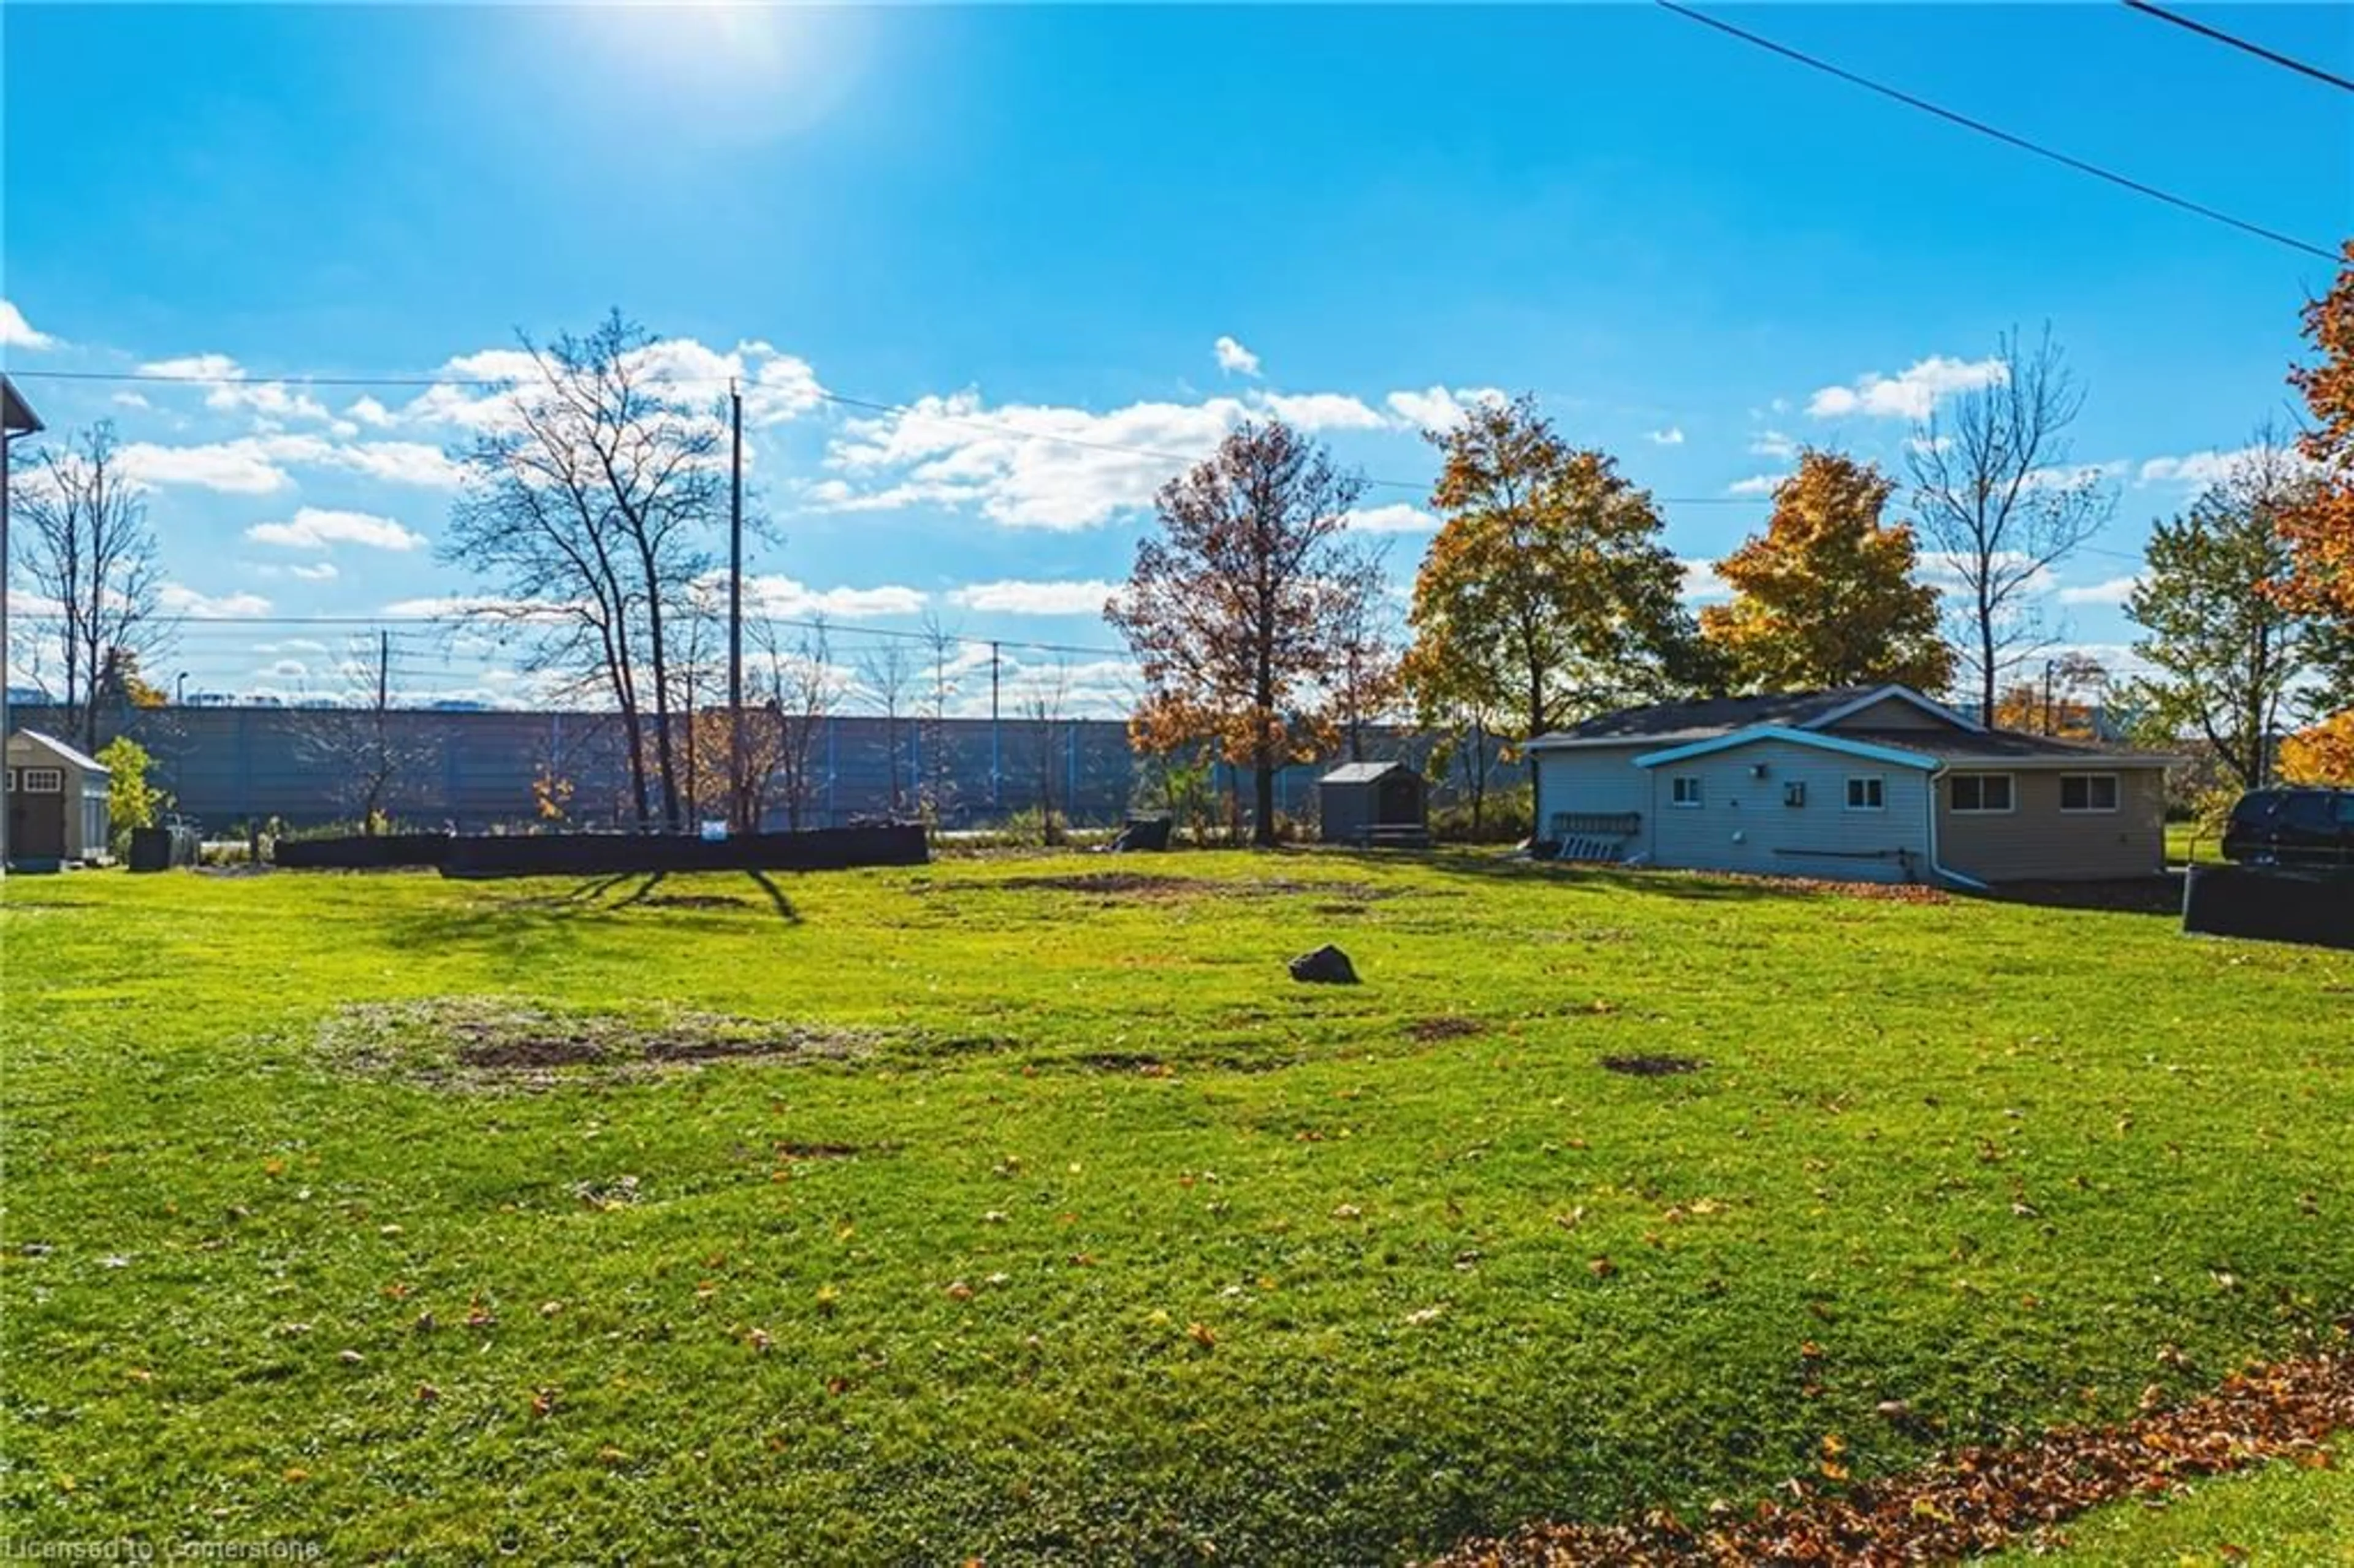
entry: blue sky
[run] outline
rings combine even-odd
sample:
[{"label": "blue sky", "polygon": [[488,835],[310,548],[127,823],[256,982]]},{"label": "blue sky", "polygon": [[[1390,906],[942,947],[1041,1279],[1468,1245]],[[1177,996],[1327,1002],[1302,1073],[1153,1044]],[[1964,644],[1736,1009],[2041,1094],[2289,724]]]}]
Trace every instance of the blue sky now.
[{"label": "blue sky", "polygon": [[[441,448],[463,440],[466,396],[412,386],[303,387],[302,376],[429,376],[620,308],[667,339],[678,371],[761,381],[753,476],[783,538],[757,551],[764,600],[778,613],[906,629],[927,606],[969,635],[1093,648],[1116,641],[1087,607],[1126,571],[1151,488],[1171,462],[1007,435],[1018,429],[1185,456],[1248,410],[1290,411],[1388,486],[1368,495],[1403,578],[1425,542],[1409,513],[1433,465],[1414,429],[1479,389],[1533,390],[1573,440],[1604,445],[1659,497],[1679,554],[1711,560],[1760,523],[1790,441],[1832,442],[1894,465],[1923,399],[1968,378],[2004,327],[2051,323],[2090,388],[2074,456],[2111,467],[2121,494],[2114,528],[2054,582],[2051,607],[2075,642],[2111,648],[2131,635],[2115,606],[2147,525],[2285,400],[2299,302],[2327,282],[2326,263],[2087,180],[1649,7],[758,10],[260,6],[9,6],[0,279],[5,363],[54,427],[111,416],[145,474],[176,605],[193,616],[174,661],[200,689],[302,688],[330,678],[287,619],[408,614],[473,587],[432,556],[451,499]],[[1726,15],[1797,48],[2323,248],[2354,231],[2354,98],[2114,6],[1749,6]],[[2334,7],[2232,6],[2198,13],[2288,53],[2354,75],[2354,26]],[[417,694],[512,694],[512,675],[462,651],[404,672]],[[132,372],[156,364],[244,376],[231,388],[43,379],[35,371]],[[1118,705],[1119,662],[1071,654],[1082,702]],[[809,397],[811,388],[924,411],[884,417]]]}]

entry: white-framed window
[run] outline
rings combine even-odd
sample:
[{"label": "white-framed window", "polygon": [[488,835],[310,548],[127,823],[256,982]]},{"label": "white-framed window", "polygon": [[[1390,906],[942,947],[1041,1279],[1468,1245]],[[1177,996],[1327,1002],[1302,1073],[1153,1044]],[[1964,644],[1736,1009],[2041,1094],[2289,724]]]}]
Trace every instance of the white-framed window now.
[{"label": "white-framed window", "polygon": [[26,793],[56,793],[62,792],[64,777],[61,768],[28,768],[22,770],[23,787]]},{"label": "white-framed window", "polygon": [[1846,809],[1852,811],[1880,811],[1885,809],[1883,775],[1852,776],[1846,779]]},{"label": "white-framed window", "polygon": [[2015,802],[2013,776],[2002,773],[1956,773],[1949,779],[1950,810],[1956,814],[2007,813],[2013,810]]},{"label": "white-framed window", "polygon": [[19,774],[16,768],[10,767],[5,769],[5,789],[11,793],[19,790]]},{"label": "white-framed window", "polygon": [[1699,776],[1681,775],[1671,777],[1671,804],[1677,807],[1696,808],[1703,804],[1702,780]]},{"label": "white-framed window", "polygon": [[2060,810],[2064,812],[2113,813],[2119,810],[2119,779],[2116,774],[2062,774],[2060,778]]}]

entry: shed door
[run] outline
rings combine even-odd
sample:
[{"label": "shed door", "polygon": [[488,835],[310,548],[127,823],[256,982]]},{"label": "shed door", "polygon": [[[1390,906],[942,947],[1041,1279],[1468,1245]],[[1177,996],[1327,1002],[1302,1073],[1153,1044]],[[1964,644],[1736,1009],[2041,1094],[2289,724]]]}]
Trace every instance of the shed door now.
[{"label": "shed door", "polygon": [[8,854],[16,860],[61,860],[65,854],[65,796],[62,791],[37,793],[12,792],[8,799]]}]

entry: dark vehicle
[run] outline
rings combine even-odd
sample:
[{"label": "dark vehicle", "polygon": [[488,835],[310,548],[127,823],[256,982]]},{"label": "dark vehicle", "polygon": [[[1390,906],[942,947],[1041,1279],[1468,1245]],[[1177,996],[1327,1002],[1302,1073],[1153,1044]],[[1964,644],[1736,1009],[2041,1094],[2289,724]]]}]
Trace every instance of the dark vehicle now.
[{"label": "dark vehicle", "polygon": [[2354,868],[2354,789],[2297,788],[2264,789],[2247,793],[2236,803],[2222,838],[2221,852],[2227,861],[2253,865]]}]

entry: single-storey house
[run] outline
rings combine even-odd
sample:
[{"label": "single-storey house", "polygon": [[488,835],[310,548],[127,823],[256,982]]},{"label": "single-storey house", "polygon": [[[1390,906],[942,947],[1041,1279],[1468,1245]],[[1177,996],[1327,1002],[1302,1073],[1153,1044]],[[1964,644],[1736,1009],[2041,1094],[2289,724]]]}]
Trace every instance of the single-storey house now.
[{"label": "single-storey house", "polygon": [[1664,703],[1610,714],[1530,741],[1538,836],[1561,843],[1564,856],[1673,867],[1848,880],[1946,882],[1970,886],[2012,881],[2114,879],[2155,874],[2164,869],[2164,770],[2182,758],[1990,728],[1907,687],[1890,685]]},{"label": "single-storey house", "polygon": [[101,859],[110,849],[109,768],[53,736],[20,728],[7,737],[5,758],[8,821],[6,848],[10,864],[37,866]]}]

